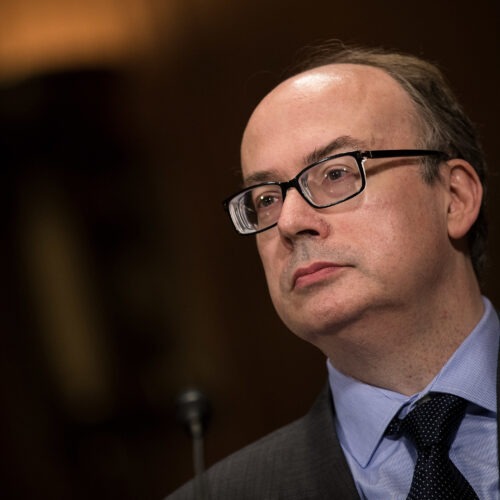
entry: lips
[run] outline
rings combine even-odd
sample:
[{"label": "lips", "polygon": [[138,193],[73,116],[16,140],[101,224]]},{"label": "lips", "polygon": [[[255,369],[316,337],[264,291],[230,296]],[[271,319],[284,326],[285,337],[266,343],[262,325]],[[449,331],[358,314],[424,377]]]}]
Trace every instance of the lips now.
[{"label": "lips", "polygon": [[317,262],[308,266],[297,269],[293,276],[292,288],[301,288],[318,282],[335,273],[336,273],[344,267],[343,265],[330,262]]}]

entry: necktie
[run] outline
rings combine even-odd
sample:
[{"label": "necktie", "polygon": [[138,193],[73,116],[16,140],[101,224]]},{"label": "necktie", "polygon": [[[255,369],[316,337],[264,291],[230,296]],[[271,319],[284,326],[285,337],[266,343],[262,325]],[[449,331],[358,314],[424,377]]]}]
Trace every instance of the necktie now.
[{"label": "necktie", "polygon": [[402,420],[394,418],[386,431],[387,435],[395,434],[401,431],[406,433],[417,449],[418,455],[410,490],[407,500],[478,500],[477,495],[465,478],[449,458],[448,454],[451,439],[463,416],[467,402],[461,398],[450,394],[438,394],[430,399],[419,404]]}]

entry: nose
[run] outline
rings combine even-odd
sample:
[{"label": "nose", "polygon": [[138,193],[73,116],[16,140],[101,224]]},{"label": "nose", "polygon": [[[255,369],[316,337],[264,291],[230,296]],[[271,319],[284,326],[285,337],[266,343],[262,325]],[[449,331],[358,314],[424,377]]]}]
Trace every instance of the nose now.
[{"label": "nose", "polygon": [[329,225],[325,219],[325,215],[321,209],[317,209],[311,206],[301,195],[295,188],[289,188],[286,195],[277,224],[278,230],[281,236],[288,241],[292,241],[297,238],[306,236],[323,238],[327,236],[329,232]]}]

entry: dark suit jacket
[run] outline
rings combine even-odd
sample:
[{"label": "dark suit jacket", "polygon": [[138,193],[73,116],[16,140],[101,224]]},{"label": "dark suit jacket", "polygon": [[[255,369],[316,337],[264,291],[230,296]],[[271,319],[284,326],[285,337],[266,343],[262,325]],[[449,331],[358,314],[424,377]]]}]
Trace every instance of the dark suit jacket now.
[{"label": "dark suit jacket", "polygon": [[[206,482],[211,500],[360,500],[354,482],[336,435],[334,419],[335,415],[328,386],[326,386],[307,415],[300,419],[280,429],[226,458],[207,471]],[[190,482],[169,496],[166,500],[195,500],[194,482]],[[500,394],[500,359],[497,371],[497,394]],[[497,402],[500,416],[500,396]],[[498,436],[500,451],[500,426]]]}]

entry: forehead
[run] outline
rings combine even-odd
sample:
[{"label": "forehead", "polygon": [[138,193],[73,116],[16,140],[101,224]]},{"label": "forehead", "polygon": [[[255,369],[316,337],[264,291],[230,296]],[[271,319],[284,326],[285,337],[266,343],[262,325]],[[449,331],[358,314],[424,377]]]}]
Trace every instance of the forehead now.
[{"label": "forehead", "polygon": [[300,74],[282,83],[266,96],[256,108],[249,121],[243,137],[241,152],[244,177],[258,169],[279,169],[281,161],[292,162],[298,170],[310,156],[340,138],[351,138],[340,143],[351,144],[368,149],[410,148],[415,146],[417,131],[414,104],[399,83],[383,70],[368,66],[348,64],[336,64],[318,68]]}]

